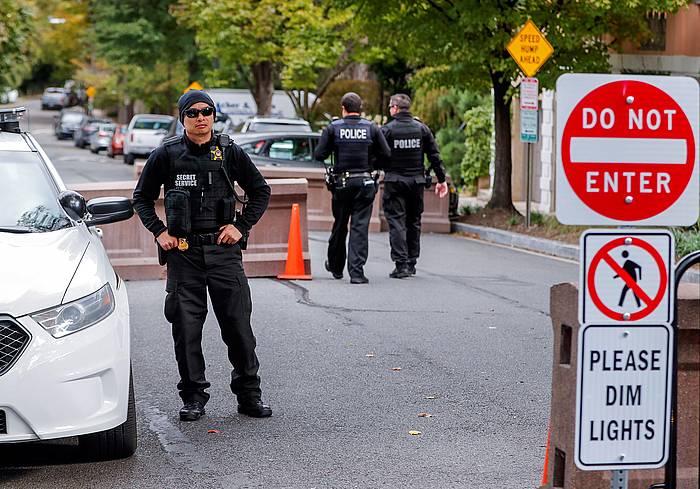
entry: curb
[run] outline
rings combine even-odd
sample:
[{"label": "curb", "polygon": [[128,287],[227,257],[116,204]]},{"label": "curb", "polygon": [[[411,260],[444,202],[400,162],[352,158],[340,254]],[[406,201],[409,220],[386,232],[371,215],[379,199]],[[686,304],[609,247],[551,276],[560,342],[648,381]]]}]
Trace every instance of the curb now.
[{"label": "curb", "polygon": [[[579,246],[568,244],[554,240],[533,237],[499,229],[456,222],[452,222],[451,229],[452,232],[462,232],[473,236],[481,240],[520,249],[537,252],[578,262],[579,260]],[[683,277],[682,282],[700,283],[700,272],[696,270],[688,270]]]}]

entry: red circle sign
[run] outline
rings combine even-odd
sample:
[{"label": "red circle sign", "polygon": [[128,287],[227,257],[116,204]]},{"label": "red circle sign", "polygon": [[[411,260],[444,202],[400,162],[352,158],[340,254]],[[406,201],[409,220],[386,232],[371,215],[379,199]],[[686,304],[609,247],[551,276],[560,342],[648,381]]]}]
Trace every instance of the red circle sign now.
[{"label": "red circle sign", "polygon": [[656,216],[670,207],[683,193],[692,177],[696,152],[693,132],[687,117],[675,100],[662,90],[645,82],[630,80],[621,80],[605,84],[591,91],[578,103],[570,114],[563,130],[561,146],[562,165],[568,181],[576,195],[592,210],[608,218],[623,221],[638,221]]},{"label": "red circle sign", "polygon": [[[591,300],[602,313],[612,319],[619,321],[625,320],[623,313],[612,310],[600,299],[595,282],[595,273],[601,261],[605,261],[623,280],[633,293],[637,295],[645,305],[641,310],[631,313],[627,321],[633,321],[641,319],[652,313],[660,304],[664,297],[668,282],[668,277],[663,259],[659,252],[649,243],[641,239],[621,237],[609,242],[598,251],[592,259],[587,272],[587,284]],[[622,246],[627,246],[626,239],[633,239],[629,246],[638,246],[650,254],[659,269],[659,286],[653,297],[649,296],[610,256],[610,252],[615,248]]]}]

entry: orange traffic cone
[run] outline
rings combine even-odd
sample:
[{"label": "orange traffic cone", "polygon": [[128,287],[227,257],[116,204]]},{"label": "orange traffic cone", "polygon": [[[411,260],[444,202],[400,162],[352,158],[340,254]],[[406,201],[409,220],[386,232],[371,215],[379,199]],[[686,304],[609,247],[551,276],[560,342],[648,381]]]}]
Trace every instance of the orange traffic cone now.
[{"label": "orange traffic cone", "polygon": [[303,258],[300,217],[300,211],[299,204],[296,203],[292,205],[288,243],[288,250],[285,269],[284,273],[277,276],[278,279],[301,280],[309,280],[313,278],[310,274],[305,274],[304,260]]},{"label": "orange traffic cone", "polygon": [[548,433],[545,453],[544,464],[542,476],[541,485],[543,488],[548,482],[548,473],[549,455],[550,451],[551,429],[551,422],[548,427]]}]

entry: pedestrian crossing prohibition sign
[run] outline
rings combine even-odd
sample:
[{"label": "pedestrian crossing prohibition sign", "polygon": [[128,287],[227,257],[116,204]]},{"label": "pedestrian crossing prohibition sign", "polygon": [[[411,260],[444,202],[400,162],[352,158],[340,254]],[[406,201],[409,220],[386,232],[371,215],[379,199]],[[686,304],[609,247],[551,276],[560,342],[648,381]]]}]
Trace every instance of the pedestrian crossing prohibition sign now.
[{"label": "pedestrian crossing prohibition sign", "polygon": [[588,230],[581,236],[581,264],[579,306],[579,320],[581,324],[603,324],[637,322],[669,324],[672,320],[673,288],[673,270],[674,242],[672,233],[665,230],[636,231],[632,232],[609,230]]}]

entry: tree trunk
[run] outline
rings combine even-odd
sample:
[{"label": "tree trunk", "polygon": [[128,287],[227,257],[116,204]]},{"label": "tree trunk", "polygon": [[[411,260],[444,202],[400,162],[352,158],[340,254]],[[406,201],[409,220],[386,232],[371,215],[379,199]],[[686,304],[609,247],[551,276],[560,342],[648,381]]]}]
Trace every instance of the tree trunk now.
[{"label": "tree trunk", "polygon": [[272,98],[274,90],[274,74],[272,61],[264,61],[251,65],[251,70],[253,77],[253,82],[251,87],[251,91],[257,106],[257,115],[264,116],[270,116],[272,105]]},{"label": "tree trunk", "polygon": [[490,208],[503,209],[509,211],[515,211],[512,201],[511,177],[512,171],[511,144],[511,124],[510,111],[511,99],[506,97],[509,84],[503,73],[491,73],[494,93],[495,151],[495,165],[493,191],[492,196],[486,207]]}]

